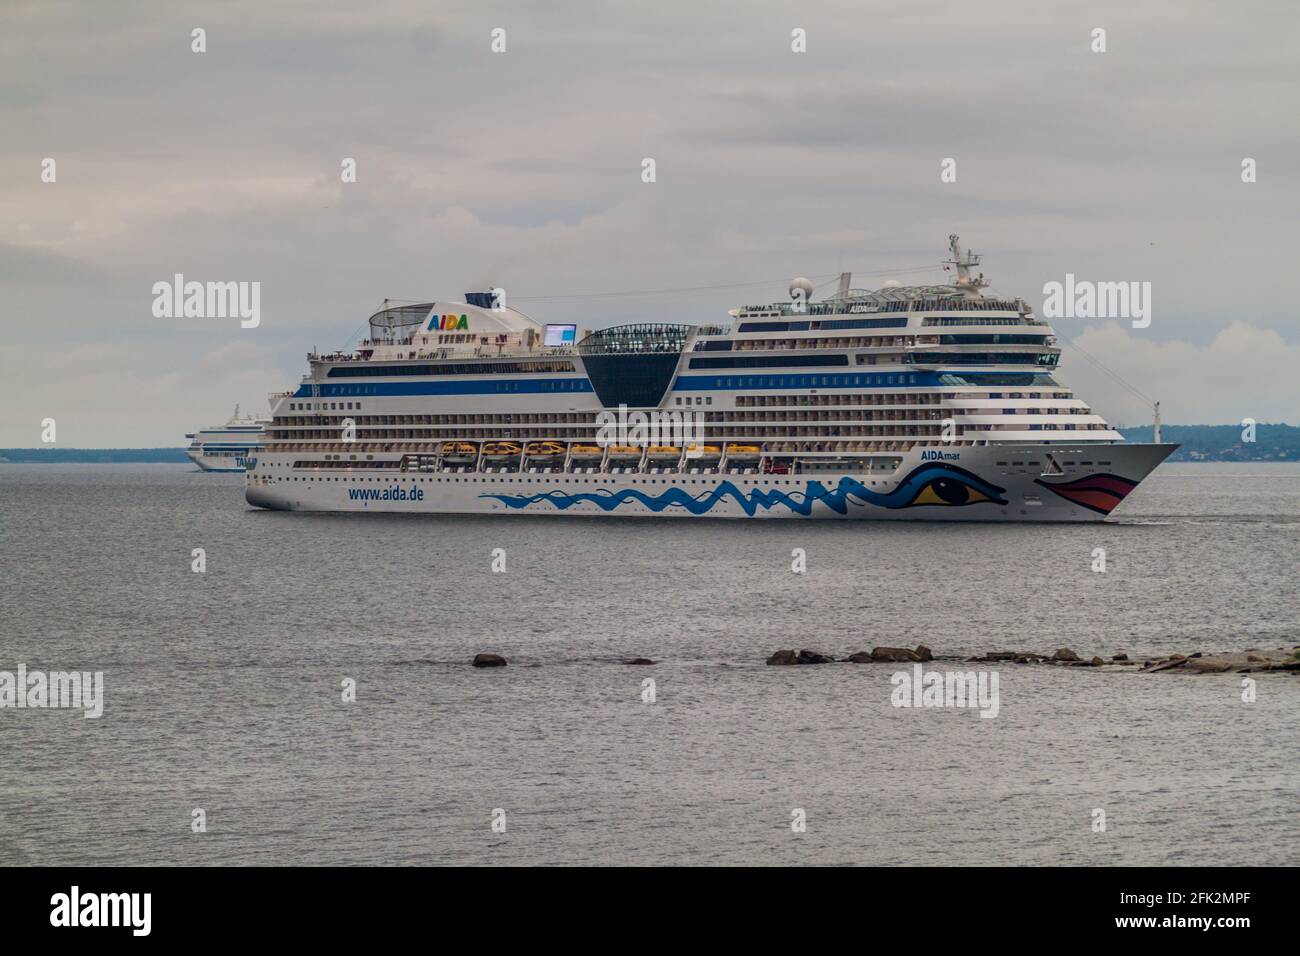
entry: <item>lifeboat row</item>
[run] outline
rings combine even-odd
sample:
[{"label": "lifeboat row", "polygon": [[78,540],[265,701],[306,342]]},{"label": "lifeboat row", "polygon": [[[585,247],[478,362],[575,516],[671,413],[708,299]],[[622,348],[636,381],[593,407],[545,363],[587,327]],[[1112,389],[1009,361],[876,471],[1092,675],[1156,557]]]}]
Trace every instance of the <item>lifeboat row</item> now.
[{"label": "lifeboat row", "polygon": [[[723,449],[717,445],[690,446],[686,448],[668,445],[644,447],[628,445],[613,445],[608,448],[609,459],[614,460],[639,460],[644,452],[649,461],[675,461],[681,458],[685,450],[692,460],[720,459]],[[564,443],[553,441],[530,442],[525,445],[513,441],[499,440],[486,442],[482,446],[482,458],[496,460],[518,457],[522,454],[533,460],[561,458],[567,453]],[[438,453],[447,463],[466,464],[476,462],[479,452],[478,446],[470,442],[443,442]],[[606,449],[594,444],[576,444],[567,450],[571,459],[588,461],[604,459]],[[726,454],[729,459],[741,461],[758,459],[762,453],[759,445],[731,443],[726,446]],[[690,454],[698,450],[700,454]]]}]

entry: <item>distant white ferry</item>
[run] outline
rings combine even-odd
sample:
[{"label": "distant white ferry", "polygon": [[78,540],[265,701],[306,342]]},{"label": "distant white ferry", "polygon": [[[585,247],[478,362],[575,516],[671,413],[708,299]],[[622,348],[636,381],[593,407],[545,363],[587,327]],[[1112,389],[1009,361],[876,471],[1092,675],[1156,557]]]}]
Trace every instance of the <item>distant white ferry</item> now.
[{"label": "distant white ferry", "polygon": [[232,418],[224,425],[207,428],[185,436],[192,441],[185,454],[204,471],[225,472],[244,472],[250,457],[261,445],[265,429],[272,419],[240,416],[240,406],[236,405]]},{"label": "distant white ferry", "polygon": [[246,501],[263,508],[310,511],[1040,521],[1099,521],[1112,512],[1177,446],[1130,443],[1054,377],[1060,353],[1052,326],[1037,319],[1024,300],[985,295],[983,276],[970,273],[980,260],[950,236],[952,285],[854,290],[846,273],[833,297],[813,303],[807,279],[792,281],[790,301],[734,309],[730,324],[698,326],[659,321],[601,329],[579,336],[574,325],[541,325],[487,293],[468,294],[465,301],[386,306],[370,318],[371,334],[353,353],[309,354],[310,369],[296,389],[274,395],[266,442],[248,463]]}]

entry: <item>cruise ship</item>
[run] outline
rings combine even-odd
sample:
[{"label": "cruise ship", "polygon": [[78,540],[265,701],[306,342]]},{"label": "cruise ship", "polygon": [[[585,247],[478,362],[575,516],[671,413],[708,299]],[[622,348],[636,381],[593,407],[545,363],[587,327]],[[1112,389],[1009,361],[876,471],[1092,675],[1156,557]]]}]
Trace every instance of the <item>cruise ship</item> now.
[{"label": "cruise ship", "polygon": [[637,323],[579,333],[575,325],[541,324],[500,302],[500,291],[467,294],[464,302],[384,303],[355,351],[308,355],[310,368],[295,389],[275,394],[264,443],[248,460],[246,500],[261,508],[301,511],[717,517],[1086,522],[1104,520],[1177,445],[1129,443],[1056,377],[1060,352],[1053,330],[1023,300],[998,297],[972,269],[981,261],[951,236],[953,284],[855,289],[845,273],[832,296],[813,302],[811,282],[794,279],[788,301],[733,309],[726,324]]},{"label": "cruise ship", "polygon": [[223,472],[244,472],[251,455],[261,444],[265,428],[272,420],[248,416],[242,418],[237,404],[232,417],[226,424],[204,429],[184,436],[192,441],[186,450],[186,454],[202,471]]}]

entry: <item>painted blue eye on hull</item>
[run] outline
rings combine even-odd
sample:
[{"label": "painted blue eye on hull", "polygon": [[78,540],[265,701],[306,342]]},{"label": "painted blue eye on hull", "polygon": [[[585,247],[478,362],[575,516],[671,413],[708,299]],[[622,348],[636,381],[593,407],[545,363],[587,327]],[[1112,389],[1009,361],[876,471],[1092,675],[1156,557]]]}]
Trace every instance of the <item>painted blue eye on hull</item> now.
[{"label": "painted blue eye on hull", "polygon": [[725,479],[711,489],[695,496],[682,487],[667,488],[654,495],[635,488],[566,493],[556,490],[530,495],[485,494],[480,497],[497,499],[511,509],[522,509],[538,503],[548,503],[561,511],[583,503],[593,504],[608,513],[628,502],[637,502],[656,513],[678,506],[695,515],[705,515],[721,501],[732,500],[751,517],[759,510],[782,506],[799,515],[811,515],[814,505],[819,502],[841,515],[847,514],[850,504],[857,506],[869,505],[897,509],[920,505],[959,506],[986,501],[997,504],[1007,504],[1002,495],[1004,489],[984,481],[965,469],[945,464],[925,464],[912,471],[894,491],[884,494],[869,489],[856,479],[844,476],[830,489],[817,480],[810,480],[803,491],[758,487],[745,491]]}]

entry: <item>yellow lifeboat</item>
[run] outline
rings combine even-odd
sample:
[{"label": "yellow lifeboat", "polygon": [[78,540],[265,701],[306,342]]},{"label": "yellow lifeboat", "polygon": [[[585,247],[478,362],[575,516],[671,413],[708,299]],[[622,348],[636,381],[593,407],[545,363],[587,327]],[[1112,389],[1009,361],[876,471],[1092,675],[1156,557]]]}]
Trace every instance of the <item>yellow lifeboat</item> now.
[{"label": "yellow lifeboat", "polygon": [[530,457],[553,457],[565,454],[565,448],[563,444],[553,441],[530,442],[526,447],[526,454]]},{"label": "yellow lifeboat", "polygon": [[687,445],[687,451],[688,457],[699,458],[719,458],[721,454],[721,450],[720,446],[714,445]]},{"label": "yellow lifeboat", "polygon": [[498,458],[516,456],[520,454],[522,449],[518,443],[507,441],[487,442],[483,448],[483,453],[485,457],[492,458]]},{"label": "yellow lifeboat", "polygon": [[680,458],[682,450],[676,446],[651,446],[648,450],[648,456],[649,460],[675,460]]},{"label": "yellow lifeboat", "polygon": [[577,444],[572,446],[571,453],[571,457],[575,459],[586,459],[599,458],[603,457],[603,449],[597,445]]},{"label": "yellow lifeboat", "polygon": [[640,459],[643,449],[637,446],[623,445],[612,445],[609,450],[609,455],[611,459]]},{"label": "yellow lifeboat", "polygon": [[439,454],[446,459],[455,461],[472,460],[477,456],[477,448],[474,444],[463,442],[445,442],[441,444]]},{"label": "yellow lifeboat", "polygon": [[761,455],[761,449],[758,445],[753,445],[732,443],[727,445],[727,456],[730,458],[743,459],[756,458]]}]

